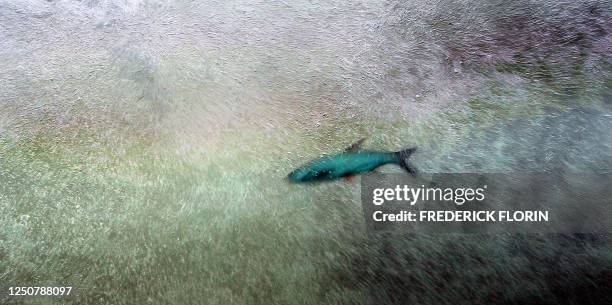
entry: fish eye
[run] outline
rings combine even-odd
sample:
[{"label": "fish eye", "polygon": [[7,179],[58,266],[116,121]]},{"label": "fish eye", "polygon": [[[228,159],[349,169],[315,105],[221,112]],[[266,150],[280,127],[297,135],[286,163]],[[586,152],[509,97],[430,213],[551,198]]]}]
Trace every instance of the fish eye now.
[{"label": "fish eye", "polygon": [[316,171],[313,173],[313,177],[315,178],[319,178],[324,177],[328,175],[329,175],[330,171],[326,170],[322,170],[324,171]]}]

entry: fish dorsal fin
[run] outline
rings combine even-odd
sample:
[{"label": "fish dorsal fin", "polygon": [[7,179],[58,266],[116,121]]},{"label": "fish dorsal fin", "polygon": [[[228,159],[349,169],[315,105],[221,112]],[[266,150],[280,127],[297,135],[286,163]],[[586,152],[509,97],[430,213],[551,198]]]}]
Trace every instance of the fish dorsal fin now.
[{"label": "fish dorsal fin", "polygon": [[360,150],[361,146],[361,145],[365,140],[365,138],[363,138],[361,139],[355,143],[351,145],[345,149],[345,152],[355,152]]}]

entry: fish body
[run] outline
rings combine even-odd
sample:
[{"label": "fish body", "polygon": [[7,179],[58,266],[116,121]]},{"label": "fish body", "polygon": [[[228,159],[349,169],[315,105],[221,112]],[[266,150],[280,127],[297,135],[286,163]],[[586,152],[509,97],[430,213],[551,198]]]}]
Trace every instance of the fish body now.
[{"label": "fish body", "polygon": [[287,177],[290,181],[295,183],[308,182],[327,181],[342,178],[349,178],[356,175],[372,171],[383,165],[390,164],[397,164],[413,175],[416,175],[416,169],[409,165],[406,161],[417,148],[411,148],[396,152],[358,150],[359,145],[364,141],[362,140],[348,148],[342,153],[323,157],[313,160],[291,172]]}]

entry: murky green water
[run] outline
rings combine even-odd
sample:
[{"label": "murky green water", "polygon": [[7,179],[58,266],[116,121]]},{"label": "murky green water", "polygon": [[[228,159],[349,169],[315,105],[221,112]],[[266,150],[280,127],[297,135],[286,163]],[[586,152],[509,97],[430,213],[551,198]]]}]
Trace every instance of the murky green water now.
[{"label": "murky green water", "polygon": [[[517,237],[411,237],[395,242],[402,255],[384,255],[384,246],[365,237],[357,184],[341,182],[312,186],[288,185],[281,179],[295,167],[316,156],[340,150],[364,136],[368,148],[387,149],[420,146],[412,161],[424,172],[484,172],[561,169],[589,172],[608,172],[612,167],[612,85],[610,75],[610,4],[605,1],[537,3],[495,1],[483,4],[478,1],[425,2],[374,1],[361,3],[228,1],[2,1],[0,8],[0,150],[0,285],[73,285],[76,290],[71,299],[8,299],[8,303],[146,304],[359,304],[389,283],[413,287],[412,303],[444,303],[453,300],[487,300],[500,287],[475,292],[468,287],[493,281],[513,291],[499,294],[498,300],[519,303],[535,293],[557,295],[546,283],[558,274],[535,271],[534,266],[551,270],[563,265],[563,276],[590,274],[596,283],[602,266],[611,262],[609,240],[588,243],[584,270],[568,262],[543,263],[561,248],[572,249],[585,241],[572,239],[569,247],[557,239]],[[424,266],[389,263],[401,258],[428,254],[447,263]],[[447,270],[453,270],[453,288],[439,292]],[[451,266],[467,261],[473,273],[454,270]],[[390,275],[388,266],[400,266],[410,274]],[[564,259],[576,260],[570,250]]]}]

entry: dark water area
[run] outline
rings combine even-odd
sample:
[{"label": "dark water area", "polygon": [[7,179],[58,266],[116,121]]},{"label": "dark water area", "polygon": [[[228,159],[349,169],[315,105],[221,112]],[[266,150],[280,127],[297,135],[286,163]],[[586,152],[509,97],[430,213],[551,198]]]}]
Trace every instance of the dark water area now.
[{"label": "dark water area", "polygon": [[605,267],[610,261],[604,258],[609,249],[610,234],[519,234],[497,235],[484,234],[452,235],[399,235],[391,233],[373,235],[358,246],[369,255],[352,260],[352,272],[346,273],[345,268],[338,272],[338,280],[350,286],[356,285],[369,291],[362,304],[564,304],[607,304],[610,300],[610,269]]}]

